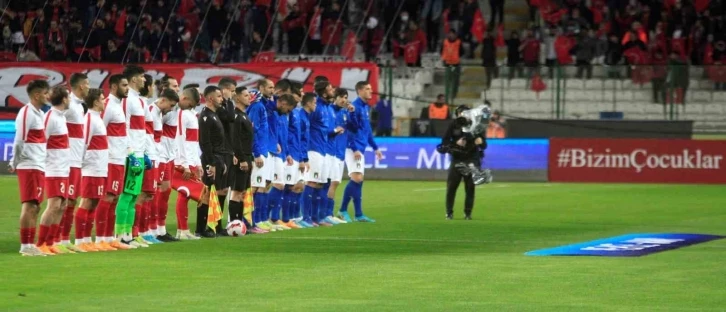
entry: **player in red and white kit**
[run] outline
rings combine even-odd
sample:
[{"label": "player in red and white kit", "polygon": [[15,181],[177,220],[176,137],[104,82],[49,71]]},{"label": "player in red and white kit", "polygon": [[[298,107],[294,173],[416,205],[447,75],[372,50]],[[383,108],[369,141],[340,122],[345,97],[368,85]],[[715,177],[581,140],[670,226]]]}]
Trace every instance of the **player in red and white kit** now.
[{"label": "player in red and white kit", "polygon": [[54,240],[60,228],[60,224],[66,205],[66,200],[69,190],[69,181],[71,154],[69,143],[68,129],[66,123],[65,113],[70,103],[69,91],[63,87],[54,87],[51,92],[50,101],[52,105],[51,109],[47,111],[44,118],[46,145],[45,189],[47,200],[47,207],[41,218],[41,226],[38,238],[37,247],[43,252],[56,254],[72,252],[68,250],[60,250],[54,246]]},{"label": "player in red and white kit", "polygon": [[125,168],[126,158],[130,150],[128,140],[126,119],[123,107],[127,97],[129,88],[127,79],[123,75],[117,74],[109,77],[110,92],[105,101],[105,106],[102,118],[107,129],[107,137],[109,148],[108,172],[104,190],[106,195],[99,203],[96,209],[96,245],[107,246],[117,249],[124,249],[137,248],[121,242],[120,238],[115,239],[114,234],[116,218],[115,210],[119,195],[121,194],[125,177]]},{"label": "player in red and white kit", "polygon": [[[154,119],[152,115],[149,96],[153,95],[153,79],[149,74],[144,74],[144,85],[139,91],[139,97],[144,108],[146,156],[152,162],[151,169],[144,171],[142,188],[143,192],[152,196],[156,195],[158,184],[158,150],[155,142],[154,123]],[[156,239],[155,236],[148,233],[149,227],[149,223],[152,213],[151,208],[154,197],[147,197],[143,201],[139,200],[135,206],[135,216],[132,231],[132,237],[141,237],[139,243],[144,244],[157,244],[162,242]]]},{"label": "player in red and white kit", "polygon": [[[101,116],[104,109],[105,100],[101,89],[90,89],[84,100],[88,110],[84,118],[84,152],[82,156],[81,181],[82,188],[79,190],[82,201],[75,215],[75,247],[84,252],[117,250],[105,242],[93,244],[91,240],[91,233],[94,223],[95,212],[105,196],[106,178],[108,174],[109,154],[108,148],[107,129]],[[97,228],[97,235],[102,235],[102,229]],[[108,208],[108,200],[105,207]]]},{"label": "player in red and white kit", "polygon": [[[155,199],[152,216],[155,216],[156,226],[156,238],[163,242],[171,242],[178,240],[166,232],[166,220],[168,212],[169,202],[168,204],[171,191],[171,180],[174,167],[174,161],[177,154],[176,135],[178,127],[178,107],[176,107],[170,112],[162,116],[162,128],[161,145],[158,149],[159,157],[159,185]],[[167,89],[171,90],[178,94],[179,92],[179,85],[176,79],[169,76],[165,76],[157,83],[158,94],[162,94]]]},{"label": "player in red and white kit", "polygon": [[83,126],[85,110],[83,99],[87,96],[90,86],[88,78],[84,73],[75,73],[70,76],[70,83],[71,91],[69,108],[65,111],[69,140],[71,156],[67,204],[60,225],[60,235],[55,238],[57,248],[61,250],[68,249],[76,252],[81,251],[74,246],[70,241],[70,233],[72,228],[74,217],[74,209],[77,203],[76,199],[80,192],[81,182],[81,171],[84,148]]},{"label": "player in red and white kit", "polygon": [[[27,85],[27,93],[29,97],[29,102],[19,110],[15,123],[15,136],[13,144],[13,155],[9,164],[9,172],[17,172],[21,204],[20,227],[20,239],[21,245],[20,254],[24,256],[43,256],[47,255],[33,244],[36,234],[36,224],[41,202],[43,198],[45,173],[46,149],[46,139],[44,129],[44,117],[41,108],[48,101],[49,91],[49,86],[46,80],[34,80]],[[50,225],[46,222],[45,227]]]},{"label": "player in red and white kit", "polygon": [[175,162],[176,167],[173,173],[172,186],[178,193],[176,206],[177,220],[177,233],[176,238],[182,240],[195,240],[200,238],[190,232],[188,226],[188,203],[190,198],[199,201],[200,197],[204,189],[204,186],[201,181],[201,159],[199,155],[199,126],[197,117],[194,109],[199,103],[201,98],[197,89],[193,87],[182,91],[182,95],[179,102],[177,139],[178,153]]},{"label": "player in red and white kit", "polygon": [[[145,124],[145,117],[146,113],[144,108],[146,104],[141,97],[140,91],[145,87],[144,69],[137,65],[127,65],[124,69],[123,75],[126,77],[129,83],[129,92],[124,107],[124,112],[126,116],[129,146],[131,151],[137,159],[143,159],[148,155],[150,147],[148,143]],[[136,198],[135,202],[131,202],[127,207],[121,207],[117,206],[117,224],[125,224],[132,225],[135,223],[136,207],[142,206],[146,201],[152,199],[155,191],[153,178],[149,184],[145,178],[142,186],[141,192]],[[134,236],[130,233],[116,233],[122,235],[122,241],[127,244],[137,247],[148,247],[150,243],[139,236]],[[143,173],[145,176],[153,174],[152,170],[148,170]],[[125,201],[121,200],[119,205]]]},{"label": "player in red and white kit", "polygon": [[[152,119],[152,134],[149,138],[151,146],[147,149],[150,151],[149,155],[155,166],[152,172],[154,185],[157,186],[158,180],[158,169],[160,156],[163,150],[161,140],[163,128],[162,123],[163,116],[169,113],[176,105],[179,99],[177,93],[172,90],[167,89],[162,92],[157,100],[147,107],[147,116]],[[144,240],[154,243],[163,243],[156,238],[156,234],[152,229],[152,222],[155,231],[156,225],[156,218],[157,214],[156,209],[155,200],[147,200],[144,205],[144,210],[147,214],[147,218],[139,222],[140,228],[140,234]],[[147,75],[146,79],[148,79],[149,88],[145,90],[149,93],[153,92],[150,83],[152,77]]]}]

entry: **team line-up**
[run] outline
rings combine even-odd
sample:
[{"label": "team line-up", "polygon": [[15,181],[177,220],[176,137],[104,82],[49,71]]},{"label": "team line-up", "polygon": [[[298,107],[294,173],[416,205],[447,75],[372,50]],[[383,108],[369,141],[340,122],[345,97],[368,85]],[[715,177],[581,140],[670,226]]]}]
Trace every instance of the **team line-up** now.
[{"label": "team line-up", "polygon": [[[229,223],[243,223],[248,233],[261,234],[273,231],[336,225],[351,222],[376,222],[363,214],[361,201],[364,176],[364,151],[370,145],[378,158],[383,157],[373,139],[367,102],[372,98],[372,86],[364,80],[356,84],[357,99],[349,103],[347,89],[336,89],[324,75],[315,78],[314,93],[303,93],[303,83],[282,79],[275,83],[267,79],[260,80],[254,90],[236,86],[236,80],[222,77],[217,86],[208,86],[200,94],[199,85],[180,86],[174,77],[167,76],[156,82],[139,65],[127,65],[122,73],[109,77],[109,94],[105,97],[101,89],[90,89],[88,77],[80,72],[70,76],[70,90],[65,86],[50,87],[46,80],[34,80],[26,86],[30,102],[20,109],[15,122],[16,130],[9,170],[17,174],[22,208],[20,219],[20,254],[27,256],[48,256],[57,254],[134,249],[155,244],[228,235],[220,221],[207,220],[211,204],[223,206],[229,200]],[[173,236],[165,229],[171,189],[177,190],[177,233]],[[334,198],[346,166],[350,180],[344,190],[342,202],[336,216]],[[196,229],[193,234],[188,227],[188,200],[197,201]],[[40,206],[45,197],[48,202],[37,226]],[[352,219],[346,210],[351,200],[356,211]],[[74,227],[76,242],[69,241]],[[52,107],[43,113],[46,102]],[[96,237],[91,240],[94,224]]]}]

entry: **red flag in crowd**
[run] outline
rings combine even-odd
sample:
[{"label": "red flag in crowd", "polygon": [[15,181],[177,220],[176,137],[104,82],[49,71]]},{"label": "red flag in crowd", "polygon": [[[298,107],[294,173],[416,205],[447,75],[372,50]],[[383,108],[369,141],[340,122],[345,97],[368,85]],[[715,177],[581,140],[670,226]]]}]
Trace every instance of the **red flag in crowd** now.
[{"label": "red flag in crowd", "polygon": [[406,64],[416,64],[418,60],[420,52],[419,47],[420,44],[419,41],[412,41],[414,42],[407,43],[404,47],[404,56]]},{"label": "red flag in crowd", "polygon": [[287,0],[278,0],[278,11],[282,19],[283,18],[284,19],[289,13],[288,9],[288,5]]},{"label": "red flag in crowd", "polygon": [[357,39],[355,33],[351,32],[348,32],[348,34],[345,40],[341,54],[349,61],[353,59],[356,53],[357,45]]},{"label": "red flag in crowd", "polygon": [[726,65],[722,64],[714,64],[716,65],[711,65],[706,67],[706,72],[709,79],[715,82],[726,82]]},{"label": "red flag in crowd", "polygon": [[321,11],[320,7],[316,7],[315,11],[311,20],[310,19],[310,24],[308,28],[308,36],[311,37],[315,34],[316,28],[319,24],[321,19]]},{"label": "red flag in crowd", "polygon": [[476,38],[478,42],[482,42],[484,37],[484,33],[486,32],[486,24],[483,17],[482,13],[480,9],[476,9],[474,16],[473,22],[471,27],[471,31],[472,35]]},{"label": "red flag in crowd", "polygon": [[495,46],[498,47],[502,47],[506,46],[506,43],[504,37],[504,28],[503,24],[499,24],[497,28],[497,33],[495,41]]},{"label": "red flag in crowd", "polygon": [[116,35],[123,38],[124,36],[126,25],[127,15],[126,10],[123,10],[120,15],[116,22],[114,29]]},{"label": "red flag in crowd", "polygon": [[683,58],[685,59],[687,56],[686,46],[686,42],[684,38],[674,38],[672,39],[671,40],[671,52],[674,52],[678,54]]},{"label": "red flag in crowd", "polygon": [[547,88],[546,84],[544,82],[539,73],[535,73],[532,79],[531,84],[531,90],[537,93],[538,98],[539,97],[539,93]]},{"label": "red flag in crowd", "polygon": [[629,63],[629,64],[634,65],[646,64],[650,62],[650,57],[647,52],[637,47],[631,47],[623,52],[623,55]]},{"label": "red flag in crowd", "polygon": [[444,34],[445,36],[449,33],[450,27],[448,19],[449,11],[449,9],[445,9],[442,13],[441,18],[442,16]]},{"label": "red flag in crowd", "polygon": [[334,19],[327,19],[323,21],[321,37],[322,37],[322,43],[325,45],[332,45],[337,46],[340,42],[343,27],[341,22]]},{"label": "red flag in crowd", "polygon": [[647,83],[651,81],[653,77],[653,70],[652,66],[648,65],[638,65],[633,67],[632,72],[632,79],[633,83],[641,85]]},{"label": "red flag in crowd", "polygon": [[274,62],[275,56],[275,52],[274,50],[272,51],[264,51],[260,52],[254,57],[252,63],[257,63]]},{"label": "red flag in crowd", "polygon": [[574,61],[570,54],[570,52],[575,45],[575,41],[574,39],[564,35],[559,35],[555,40],[554,44],[558,61],[561,65],[569,64]]}]

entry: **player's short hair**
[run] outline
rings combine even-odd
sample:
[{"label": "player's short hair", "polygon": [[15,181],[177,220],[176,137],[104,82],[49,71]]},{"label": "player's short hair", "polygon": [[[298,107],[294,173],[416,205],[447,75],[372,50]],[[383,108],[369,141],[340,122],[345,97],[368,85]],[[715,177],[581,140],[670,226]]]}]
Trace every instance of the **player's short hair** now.
[{"label": "player's short hair", "polygon": [[242,92],[247,90],[248,89],[244,86],[240,86],[235,89],[235,94],[239,94],[238,95],[242,93]]},{"label": "player's short hair", "polygon": [[319,75],[314,78],[314,84],[316,84],[320,82],[329,82],[329,79],[325,76]]},{"label": "player's short hair", "polygon": [[153,79],[151,75],[147,74],[144,74],[145,81],[144,84],[143,88],[139,92],[141,96],[145,97],[149,97],[152,95],[153,91],[151,87],[153,83]]},{"label": "player's short hair", "polygon": [[34,80],[30,82],[27,86],[26,90],[28,94],[29,95],[33,93],[38,91],[42,91],[50,89],[50,87],[47,81],[46,80],[42,80],[38,79],[40,80]]},{"label": "player's short hair", "polygon": [[94,102],[100,98],[103,93],[102,89],[95,88],[91,88],[88,93],[88,94],[83,100],[86,105],[86,107],[92,107]]},{"label": "player's short hair", "polygon": [[268,79],[264,78],[259,80],[258,80],[257,84],[257,88],[260,89],[263,87],[267,87],[270,82]]},{"label": "player's short hair", "polygon": [[114,74],[109,77],[109,85],[118,85],[121,81],[122,80],[127,78],[124,75],[120,74]]},{"label": "player's short hair", "polygon": [[278,102],[285,102],[285,105],[290,106],[296,106],[297,104],[294,97],[290,94],[283,94],[278,98]]},{"label": "player's short hair", "polygon": [[205,88],[203,93],[206,98],[208,95],[217,91],[221,91],[219,87],[211,85]]},{"label": "player's short hair", "polygon": [[73,73],[70,77],[69,81],[70,83],[71,88],[76,88],[82,80],[88,79],[88,77],[86,74],[80,73]]},{"label": "player's short hair", "polygon": [[289,79],[280,79],[275,85],[275,89],[278,90],[279,90],[285,93],[288,92],[290,92],[292,86]]},{"label": "player's short hair", "polygon": [[322,96],[329,85],[331,85],[330,82],[326,81],[319,81],[321,82],[316,82],[314,86],[315,93],[319,95],[320,96]]},{"label": "player's short hair", "polygon": [[339,97],[348,96],[348,91],[346,89],[342,88],[337,88],[335,91],[335,97]]},{"label": "player's short hair", "polygon": [[189,98],[193,101],[195,105],[199,103],[201,100],[200,95],[196,87],[189,87],[191,88],[186,88],[182,91],[184,96]]},{"label": "player's short hair", "polygon": [[231,86],[235,88],[237,84],[235,80],[231,78],[227,77],[222,77],[224,78],[221,78],[218,84],[218,87],[221,88],[227,88]]},{"label": "player's short hair", "polygon": [[309,103],[314,102],[316,99],[316,94],[314,93],[308,92],[304,94],[301,101],[303,103],[300,103],[304,106]]},{"label": "player's short hair", "polygon": [[184,90],[191,89],[195,89],[200,87],[200,85],[196,83],[193,83],[185,85],[182,89]]},{"label": "player's short hair", "polygon": [[370,85],[371,84],[367,81],[360,81],[355,84],[356,91],[359,91],[363,89],[368,85]]},{"label": "player's short hair", "polygon": [[145,71],[142,67],[134,64],[128,64],[124,69],[123,74],[129,81],[134,77],[139,76],[137,75],[142,75],[146,72]]},{"label": "player's short hair", "polygon": [[61,86],[57,86],[53,88],[50,98],[50,101],[53,106],[55,106],[63,104],[63,100],[69,96],[69,93],[67,88]]},{"label": "player's short hair", "polygon": [[159,98],[165,98],[170,101],[174,102],[178,102],[179,101],[179,97],[177,93],[170,89],[165,89],[159,94]]},{"label": "player's short hair", "polygon": [[292,93],[296,95],[300,96],[304,95],[302,93],[303,85],[301,82],[295,81],[291,81],[291,85]]},{"label": "player's short hair", "polygon": [[176,79],[168,75],[166,75],[159,80],[155,81],[155,85],[157,90],[157,92],[161,93],[164,90],[170,87],[170,80],[174,79],[175,80]]}]

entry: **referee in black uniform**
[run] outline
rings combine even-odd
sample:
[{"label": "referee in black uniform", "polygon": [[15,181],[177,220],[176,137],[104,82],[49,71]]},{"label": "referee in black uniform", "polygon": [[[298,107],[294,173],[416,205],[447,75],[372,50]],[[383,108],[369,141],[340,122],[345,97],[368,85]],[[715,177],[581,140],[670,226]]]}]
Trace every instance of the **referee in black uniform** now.
[{"label": "referee in black uniform", "polygon": [[250,186],[250,182],[253,159],[252,149],[253,143],[253,127],[251,122],[246,113],[247,108],[251,102],[250,92],[245,87],[236,87],[234,96],[235,106],[235,115],[231,130],[232,148],[234,154],[233,165],[230,171],[230,179],[232,192],[229,207],[230,221],[235,220],[240,220],[244,222],[248,229],[252,229],[253,225],[247,222],[244,216],[243,207],[244,193]]},{"label": "referee in black uniform", "polygon": [[474,136],[470,133],[464,133],[463,128],[468,122],[466,118],[461,116],[461,113],[469,109],[466,105],[460,105],[456,110],[456,118],[450,125],[442,139],[442,145],[452,156],[452,160],[449,168],[446,193],[446,219],[453,219],[453,208],[457,190],[463,179],[465,186],[465,198],[464,211],[466,220],[471,220],[471,214],[473,209],[475,194],[475,185],[471,174],[465,175],[461,173],[455,164],[474,164],[475,167],[480,168],[484,150],[486,149],[486,141],[484,136]]},{"label": "referee in black uniform", "polygon": [[[233,159],[232,151],[227,146],[225,135],[224,126],[216,112],[221,107],[223,100],[221,90],[215,86],[207,86],[204,91],[204,96],[206,100],[205,106],[199,115],[199,130],[200,134],[199,141],[200,148],[202,152],[201,159],[202,166],[206,173],[201,181],[208,187],[215,186],[217,190],[228,189],[228,180],[227,175],[232,165]],[[210,230],[206,228],[209,205],[202,204],[198,210],[197,223],[197,234],[203,237],[209,238],[214,237],[214,233]],[[217,231],[218,235],[227,236],[226,231]]]}]

